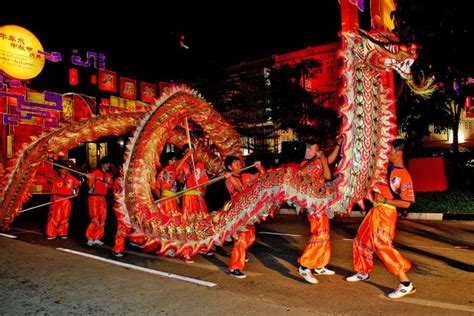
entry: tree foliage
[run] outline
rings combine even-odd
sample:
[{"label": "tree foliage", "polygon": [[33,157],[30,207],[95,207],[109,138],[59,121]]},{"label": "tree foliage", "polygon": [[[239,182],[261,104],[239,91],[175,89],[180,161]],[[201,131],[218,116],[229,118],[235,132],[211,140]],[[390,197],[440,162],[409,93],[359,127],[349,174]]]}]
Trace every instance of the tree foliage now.
[{"label": "tree foliage", "polygon": [[309,138],[320,137],[320,138],[336,132],[338,127],[337,118],[337,112],[333,110],[323,107],[320,101],[320,96],[316,90],[312,92],[307,90],[305,84],[306,80],[313,78],[321,66],[320,62],[316,60],[303,60],[298,63],[291,65],[286,64],[272,70],[270,77],[271,86],[267,86],[267,99],[271,109],[267,113],[278,128],[285,129],[291,128],[296,134],[299,140],[305,140]]},{"label": "tree foliage", "polygon": [[458,132],[461,112],[464,107],[466,97],[472,93],[472,85],[468,85],[468,79],[474,76],[469,42],[472,37],[472,23],[468,22],[470,10],[467,9],[464,1],[456,0],[433,3],[432,1],[424,0],[413,1],[409,0],[399,0],[397,14],[398,33],[401,38],[422,45],[416,67],[427,75],[435,77],[440,91],[430,100],[424,101],[406,95],[399,100],[399,125],[411,134],[412,140],[415,144],[419,144],[421,138],[427,134],[427,125],[432,124],[439,129],[449,126],[453,131],[453,151],[458,153]]}]

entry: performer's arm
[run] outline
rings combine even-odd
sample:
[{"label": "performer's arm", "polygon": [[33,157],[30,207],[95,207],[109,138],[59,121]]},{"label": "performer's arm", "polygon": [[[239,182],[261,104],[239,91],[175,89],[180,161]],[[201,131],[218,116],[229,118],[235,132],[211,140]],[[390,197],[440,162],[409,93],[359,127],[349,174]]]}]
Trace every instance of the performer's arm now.
[{"label": "performer's arm", "polygon": [[336,145],[332,152],[331,153],[328,157],[327,160],[328,160],[328,164],[332,164],[337,158],[339,154],[340,149],[342,141],[342,139],[340,136],[336,138]]},{"label": "performer's arm", "polygon": [[331,178],[331,173],[329,168],[327,159],[324,155],[323,150],[318,153],[320,161],[321,159],[323,170],[323,178],[326,180],[330,180]]}]

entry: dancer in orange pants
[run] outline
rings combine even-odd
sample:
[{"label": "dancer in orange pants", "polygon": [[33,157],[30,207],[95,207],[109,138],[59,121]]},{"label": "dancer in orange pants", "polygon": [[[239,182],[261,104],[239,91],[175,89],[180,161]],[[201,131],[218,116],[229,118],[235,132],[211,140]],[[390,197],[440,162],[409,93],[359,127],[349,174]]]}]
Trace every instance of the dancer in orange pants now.
[{"label": "dancer in orange pants", "polygon": [[[247,276],[242,272],[245,266],[246,258],[246,250],[252,245],[256,238],[255,225],[249,225],[245,228],[248,230],[237,233],[237,238],[234,242],[229,267],[229,275],[239,278],[244,278]],[[258,178],[259,174],[253,175],[249,173],[240,173],[243,165],[242,161],[236,156],[228,156],[224,162],[227,172],[225,173],[226,181],[226,186],[231,196],[243,191],[246,186]],[[264,173],[265,171],[258,160],[255,164],[260,173]]]},{"label": "dancer in orange pants", "polygon": [[112,186],[112,178],[111,174],[107,172],[110,167],[110,163],[106,157],[103,157],[100,161],[99,168],[92,172],[92,174],[88,174],[89,195],[88,200],[89,213],[91,220],[86,232],[86,237],[88,240],[87,244],[90,246],[101,245],[104,243],[100,240],[104,234],[104,229],[107,212],[106,194]]},{"label": "dancer in orange pants", "polygon": [[[298,259],[299,265],[298,272],[304,277],[307,282],[315,284],[319,281],[314,277],[313,273],[319,275],[333,275],[336,273],[325,266],[330,262],[332,251],[330,240],[330,228],[329,219],[324,211],[323,213],[315,215],[308,214],[308,219],[310,223],[310,228],[311,236],[309,241],[301,256]],[[306,150],[304,159],[300,165],[300,170],[312,176],[314,180],[318,185],[323,186],[325,181],[331,179],[331,173],[328,164],[334,162],[339,152],[339,139],[338,143],[328,158],[325,157],[323,151],[321,151],[318,144],[314,141],[306,144]]]},{"label": "dancer in orange pants", "polygon": [[405,168],[403,161],[403,149],[404,145],[402,140],[397,140],[393,142],[389,158],[390,164],[387,180],[387,184],[379,185],[375,198],[374,206],[365,217],[359,228],[353,244],[353,259],[354,268],[357,273],[345,279],[352,282],[369,280],[369,274],[374,269],[373,262],[373,253],[377,255],[390,273],[398,277],[400,283],[398,288],[388,295],[389,298],[396,299],[416,292],[415,288],[413,284],[409,279],[406,273],[411,267],[410,261],[402,256],[394,247],[392,243],[395,236],[396,223],[398,215],[397,208],[408,208],[415,200],[411,176]]},{"label": "dancer in orange pants", "polygon": [[71,212],[72,203],[70,199],[63,199],[72,196],[77,196],[79,192],[80,181],[70,175],[66,169],[61,168],[59,171],[59,176],[53,180],[52,186],[51,199],[52,203],[49,212],[46,231],[47,239],[54,239],[58,235],[63,239],[67,239],[68,233],[69,219]]}]

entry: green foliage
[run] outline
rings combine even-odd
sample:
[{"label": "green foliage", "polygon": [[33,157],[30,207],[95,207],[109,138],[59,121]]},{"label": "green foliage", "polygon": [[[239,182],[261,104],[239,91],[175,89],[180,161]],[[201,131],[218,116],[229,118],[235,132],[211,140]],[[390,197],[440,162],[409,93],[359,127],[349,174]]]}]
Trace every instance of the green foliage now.
[{"label": "green foliage", "polygon": [[449,214],[474,214],[474,193],[469,191],[451,190],[440,192],[432,192],[416,193],[416,203],[410,207],[410,212],[415,213],[432,213],[430,212]]}]

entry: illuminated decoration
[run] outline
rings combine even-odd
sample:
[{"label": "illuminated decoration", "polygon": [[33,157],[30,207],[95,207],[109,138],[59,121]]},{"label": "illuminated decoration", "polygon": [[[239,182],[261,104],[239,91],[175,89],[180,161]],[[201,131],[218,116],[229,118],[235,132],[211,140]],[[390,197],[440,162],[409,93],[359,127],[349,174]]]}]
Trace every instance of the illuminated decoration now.
[{"label": "illuminated decoration", "polygon": [[159,92],[161,97],[164,94],[169,94],[176,85],[177,84],[164,82],[159,82]]},{"label": "illuminated decoration", "polygon": [[[16,99],[16,107],[15,112],[19,113],[17,114],[3,113],[3,123],[7,125],[29,124],[36,125],[41,125],[48,128],[59,126],[59,121],[56,116],[51,113],[54,112],[60,112],[63,110],[62,103],[62,95],[55,93],[45,91],[40,101],[36,102],[26,100],[24,95],[20,94],[5,92],[0,92],[0,96],[10,97]],[[38,118],[41,120],[34,120]],[[37,123],[41,121],[41,124]]]},{"label": "illuminated decoration", "polygon": [[64,97],[63,95],[63,110],[61,114],[61,120],[68,123],[72,123],[72,122],[74,118],[74,111],[73,98],[69,97]]},{"label": "illuminated decoration", "polygon": [[86,61],[82,61],[80,56],[78,55],[72,55],[71,58],[71,63],[78,66],[85,67],[89,68],[91,65],[91,59],[93,59],[93,68],[98,69],[105,69],[105,55],[101,53],[91,52],[87,52],[86,55]]},{"label": "illuminated decoration", "polygon": [[69,71],[69,84],[73,86],[76,85],[78,85],[78,70],[74,68],[70,68]]},{"label": "illuminated decoration", "polygon": [[136,81],[137,80],[128,78],[122,77],[120,77],[120,96],[131,99],[136,99],[137,93]]},{"label": "illuminated decoration", "polygon": [[64,102],[68,102],[72,105],[73,111],[72,109],[73,115],[73,121],[81,121],[86,119],[90,119],[96,113],[96,98],[94,97],[83,95],[76,93],[67,93],[63,95]]},{"label": "illuminated decoration", "polygon": [[90,82],[91,80],[91,84],[96,85],[97,83],[97,76],[96,74],[92,74],[90,80],[91,78]]},{"label": "illuminated decoration", "polygon": [[36,77],[43,69],[45,62],[45,57],[38,52],[44,50],[39,40],[28,30],[19,26],[13,25],[0,26],[0,67],[7,75],[20,80],[26,80]]},{"label": "illuminated decoration", "polygon": [[46,59],[53,62],[58,62],[62,61],[62,57],[61,53],[57,52],[48,53],[43,51],[38,50],[40,51],[37,52],[45,57],[45,59]]},{"label": "illuminated decoration", "polygon": [[99,72],[99,89],[101,90],[113,92],[115,93],[117,89],[117,77],[116,72],[110,70],[100,69]]},{"label": "illuminated decoration", "polygon": [[149,102],[151,103],[155,101],[156,93],[156,85],[154,84],[142,82],[141,81],[140,86],[141,100],[144,102]]}]

